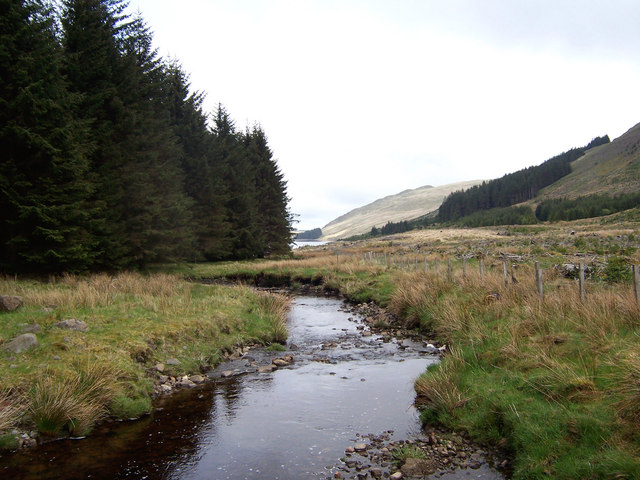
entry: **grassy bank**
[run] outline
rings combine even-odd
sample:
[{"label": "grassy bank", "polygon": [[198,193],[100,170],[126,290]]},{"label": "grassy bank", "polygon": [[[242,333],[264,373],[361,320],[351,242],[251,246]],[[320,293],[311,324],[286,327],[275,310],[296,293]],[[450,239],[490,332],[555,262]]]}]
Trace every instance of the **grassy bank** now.
[{"label": "grassy bank", "polygon": [[[632,293],[628,264],[638,262],[638,224],[603,231],[602,223],[593,223],[567,224],[554,229],[521,227],[517,229],[431,232],[390,238],[380,242],[344,244],[300,252],[297,260],[209,266],[192,266],[190,275],[283,279],[295,284],[322,284],[328,289],[341,291],[354,301],[375,301],[393,311],[404,324],[449,345],[450,353],[415,382],[423,420],[467,432],[477,441],[511,453],[513,474],[516,479],[640,478],[640,342],[640,308]],[[576,265],[579,261],[587,264],[586,298],[582,299],[577,281],[567,265]],[[544,269],[544,299],[538,295],[533,264],[537,260]],[[505,283],[503,260],[508,264],[509,274]],[[481,275],[479,258],[483,260],[485,272]]]},{"label": "grassy bank", "polygon": [[[254,291],[242,286],[200,285],[184,281],[177,275],[160,273],[147,276],[135,273],[124,273],[113,276],[65,277],[44,282],[4,279],[0,281],[0,292],[5,295],[19,295],[25,304],[13,313],[0,313],[0,436],[10,445],[14,436],[6,434],[18,425],[35,427],[43,434],[56,435],[68,432],[74,435],[85,434],[104,417],[133,418],[150,411],[153,388],[153,365],[166,364],[165,374],[176,376],[204,372],[222,360],[239,345],[285,342],[287,334],[284,322],[288,300],[282,296]],[[35,348],[16,354],[3,348],[11,339],[32,328],[39,342]],[[74,319],[86,323],[87,331],[70,330],[58,327],[60,321]]]}]

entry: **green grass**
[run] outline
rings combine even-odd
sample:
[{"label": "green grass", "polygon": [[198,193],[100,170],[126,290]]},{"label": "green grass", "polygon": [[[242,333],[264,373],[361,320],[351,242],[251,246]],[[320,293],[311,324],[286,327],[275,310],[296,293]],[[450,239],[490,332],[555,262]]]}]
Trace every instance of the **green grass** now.
[{"label": "green grass", "polygon": [[[213,367],[238,346],[250,344],[270,345],[275,342],[285,342],[287,334],[284,322],[289,299],[280,295],[257,292],[244,286],[202,285],[185,282],[175,275],[122,273],[114,276],[64,277],[48,282],[1,280],[0,287],[4,294],[22,295],[26,305],[14,312],[1,314],[0,339],[7,341],[19,334],[26,325],[39,324],[42,330],[37,335],[38,345],[35,349],[15,355],[0,349],[0,371],[3,389],[24,394],[11,400],[10,404],[27,403],[29,412],[21,419],[9,413],[0,397],[0,434],[15,426],[19,421],[36,426],[41,432],[53,435],[68,432],[74,435],[84,435],[108,414],[120,419],[138,417],[150,411],[154,380],[148,375],[152,366],[176,357],[181,364],[167,367],[166,373],[175,375],[194,374]],[[89,331],[83,332],[60,329],[54,323],[71,317],[89,324]]]}]

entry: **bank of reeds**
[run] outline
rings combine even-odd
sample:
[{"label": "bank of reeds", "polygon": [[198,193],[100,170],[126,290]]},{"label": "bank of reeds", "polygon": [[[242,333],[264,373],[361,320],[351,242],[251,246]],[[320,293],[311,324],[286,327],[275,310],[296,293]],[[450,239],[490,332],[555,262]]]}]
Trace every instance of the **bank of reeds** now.
[{"label": "bank of reeds", "polygon": [[[25,304],[13,313],[0,313],[0,392],[0,434],[22,423],[36,426],[40,432],[51,435],[65,434],[84,435],[108,415],[123,418],[136,417],[150,410],[153,385],[152,366],[175,357],[179,364],[168,367],[165,372],[176,376],[197,373],[213,367],[240,345],[284,343],[287,337],[285,322],[289,299],[283,295],[255,291],[244,286],[201,285],[184,281],[177,275],[161,273],[149,275],[127,272],[114,275],[101,274],[84,277],[68,276],[50,278],[48,282],[8,279],[0,279],[0,293],[7,295],[20,295]],[[35,327],[38,344],[36,348],[17,354],[3,350],[1,346],[24,331],[25,327]],[[74,318],[87,324],[87,332],[59,328],[58,321]]]}]

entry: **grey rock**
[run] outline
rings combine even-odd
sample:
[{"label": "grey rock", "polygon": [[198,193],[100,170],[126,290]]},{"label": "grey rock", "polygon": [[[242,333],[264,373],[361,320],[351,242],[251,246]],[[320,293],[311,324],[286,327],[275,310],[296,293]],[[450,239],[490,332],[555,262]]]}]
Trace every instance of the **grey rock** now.
[{"label": "grey rock", "polygon": [[42,327],[39,324],[35,323],[22,328],[22,332],[25,333],[39,333],[42,331]]},{"label": "grey rock", "polygon": [[32,333],[26,333],[16,337],[4,346],[4,349],[8,351],[16,354],[21,353],[37,346],[38,344],[37,337]]},{"label": "grey rock", "polygon": [[180,365],[181,363],[178,359],[174,358],[170,358],[165,361],[166,366],[167,365],[171,365],[173,366]]},{"label": "grey rock", "polygon": [[231,377],[233,375],[233,371],[229,370],[225,370],[227,371],[223,371],[221,374],[222,377],[225,378]]},{"label": "grey rock", "polygon": [[0,295],[0,311],[10,312],[14,311],[20,307],[23,303],[22,297],[16,296]]},{"label": "grey rock", "polygon": [[192,375],[190,378],[190,380],[196,384],[200,384],[205,382],[205,378],[203,376],[199,375]]},{"label": "grey rock", "polygon": [[70,330],[76,331],[87,332],[89,329],[88,325],[83,321],[75,319],[68,319],[60,321],[54,324],[54,327]]}]

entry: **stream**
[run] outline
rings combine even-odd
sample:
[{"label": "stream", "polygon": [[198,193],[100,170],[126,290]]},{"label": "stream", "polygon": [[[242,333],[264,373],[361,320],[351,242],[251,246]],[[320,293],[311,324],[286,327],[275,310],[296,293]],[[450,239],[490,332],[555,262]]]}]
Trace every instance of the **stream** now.
[{"label": "stream", "polygon": [[[294,298],[288,321],[288,352],[252,351],[240,359],[224,364],[211,373],[213,380],[192,389],[181,390],[156,402],[153,414],[138,421],[119,422],[101,426],[89,438],[58,440],[30,449],[0,457],[0,479],[180,479],[282,479],[328,478],[331,468],[344,454],[346,447],[359,440],[359,435],[384,433],[400,439],[420,435],[420,425],[414,403],[413,380],[438,358],[427,354],[422,342],[398,341],[384,342],[375,335],[363,336],[363,324],[336,299],[306,296]],[[291,353],[295,359],[293,365],[268,373],[258,373],[257,366],[270,364],[272,358]],[[222,370],[230,377],[221,378]]]}]

